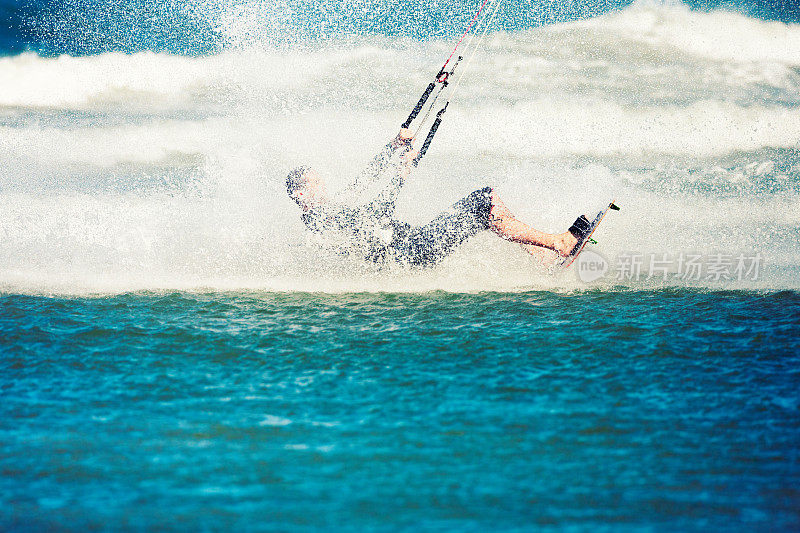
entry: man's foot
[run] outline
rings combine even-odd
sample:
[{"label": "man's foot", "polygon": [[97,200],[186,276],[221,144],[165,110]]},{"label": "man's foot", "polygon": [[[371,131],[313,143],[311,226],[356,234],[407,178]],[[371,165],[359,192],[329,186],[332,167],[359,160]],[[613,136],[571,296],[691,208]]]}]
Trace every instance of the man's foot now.
[{"label": "man's foot", "polygon": [[556,250],[561,256],[566,257],[572,254],[577,246],[583,243],[591,232],[591,224],[585,215],[580,215],[566,233],[558,234],[556,245]]},{"label": "man's foot", "polygon": [[565,241],[571,245],[565,252],[559,251],[563,256],[568,256],[573,254],[578,246],[582,245],[588,238],[591,233],[593,228],[592,224],[585,215],[580,215],[564,235],[571,236]]},{"label": "man's foot", "polygon": [[556,242],[556,250],[560,255],[565,257],[571,254],[575,247],[578,243],[578,238],[570,232],[568,231],[561,234],[557,235]]}]

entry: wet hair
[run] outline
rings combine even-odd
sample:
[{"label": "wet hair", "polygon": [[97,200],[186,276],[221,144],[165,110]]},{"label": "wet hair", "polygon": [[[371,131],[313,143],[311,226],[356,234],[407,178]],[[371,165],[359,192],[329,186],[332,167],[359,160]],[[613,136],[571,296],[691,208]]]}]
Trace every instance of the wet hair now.
[{"label": "wet hair", "polygon": [[286,178],[286,184],[287,192],[291,197],[296,190],[306,185],[306,180],[304,176],[310,167],[306,166],[301,166],[290,171]]}]

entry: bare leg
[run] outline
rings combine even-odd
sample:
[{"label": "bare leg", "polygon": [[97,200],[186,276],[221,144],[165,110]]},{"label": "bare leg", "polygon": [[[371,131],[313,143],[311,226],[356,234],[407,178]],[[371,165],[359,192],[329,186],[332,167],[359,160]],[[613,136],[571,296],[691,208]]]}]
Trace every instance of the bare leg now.
[{"label": "bare leg", "polygon": [[489,228],[504,239],[522,244],[531,253],[530,246],[545,248],[556,252],[561,255],[568,255],[577,243],[577,239],[569,232],[558,234],[550,234],[539,231],[516,219],[511,212],[504,204],[496,193],[492,192],[491,224]]}]

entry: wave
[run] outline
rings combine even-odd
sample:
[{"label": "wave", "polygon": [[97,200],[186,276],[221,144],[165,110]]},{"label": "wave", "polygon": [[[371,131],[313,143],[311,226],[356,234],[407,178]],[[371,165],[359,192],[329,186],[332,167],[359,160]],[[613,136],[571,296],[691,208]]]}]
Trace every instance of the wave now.
[{"label": "wave", "polygon": [[800,65],[800,25],[755,19],[733,11],[694,12],[681,5],[670,5],[657,7],[643,3],[623,12],[555,27],[557,31],[569,31],[574,28],[609,34],[612,38],[682,53],[714,60],[739,62],[756,61],[778,62],[790,65]]},{"label": "wave", "polygon": [[[799,92],[800,25],[761,21],[729,12],[695,13],[680,7],[638,8],[589,20],[550,26],[522,32],[497,32],[486,45],[484,61],[478,63],[474,78],[491,83],[476,84],[476,89],[514,99],[510,91],[560,89],[551,83],[572,84],[578,79],[607,94],[619,84],[630,98],[652,99],[660,92],[677,99],[698,98],[694,93],[704,91],[706,95],[733,88],[756,89],[763,85],[790,95]],[[127,105],[143,101],[194,102],[204,99],[214,101],[251,97],[278,99],[297,90],[308,91],[312,84],[324,84],[313,96],[326,102],[341,91],[336,78],[347,72],[344,82],[352,93],[345,95],[358,103],[387,87],[395,97],[405,86],[422,83],[441,55],[449,51],[450,41],[417,42],[374,36],[305,45],[295,50],[258,48],[212,56],[185,57],[149,52],[133,54],[113,53],[77,58],[65,55],[55,58],[43,58],[32,53],[0,58],[0,76],[4,89],[0,97],[0,106],[46,107],[50,106],[82,108],[114,103]],[[745,96],[750,100],[770,98],[769,91]],[[644,83],[645,95],[638,95],[633,77]]]},{"label": "wave", "polygon": [[[795,147],[800,136],[800,110],[745,107],[712,101],[699,102],[685,108],[626,108],[605,101],[567,102],[538,100],[507,107],[496,106],[453,111],[435,146],[437,158],[459,160],[478,152],[493,159],[543,161],[561,158],[613,157],[653,163],[666,157],[705,158],[768,148],[785,152]],[[362,113],[320,110],[290,117],[210,117],[201,121],[175,120],[72,128],[41,126],[34,128],[0,127],[4,148],[4,170],[0,171],[0,183],[5,189],[34,191],[53,175],[100,172],[127,166],[197,167],[204,159],[239,152],[245,145],[267,163],[290,169],[293,160],[308,158],[318,165],[332,154],[328,146],[336,143],[338,152],[349,157],[335,172],[355,174],[358,164],[369,156],[364,146],[356,143],[360,135],[375,139],[373,150],[402,112]],[[330,138],[341,134],[340,142]]]}]

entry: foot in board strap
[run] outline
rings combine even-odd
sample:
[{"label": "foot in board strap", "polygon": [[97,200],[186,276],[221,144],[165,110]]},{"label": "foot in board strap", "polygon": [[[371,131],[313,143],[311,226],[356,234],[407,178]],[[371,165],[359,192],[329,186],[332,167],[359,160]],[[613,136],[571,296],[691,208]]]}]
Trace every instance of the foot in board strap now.
[{"label": "foot in board strap", "polygon": [[591,233],[592,225],[585,215],[580,215],[568,230],[577,240],[576,244],[569,255],[573,255],[586,240]]},{"label": "foot in board strap", "polygon": [[577,218],[568,231],[577,241],[569,253],[561,258],[559,264],[567,267],[582,250],[584,246],[588,243],[593,232],[602,217],[603,212],[600,212],[591,222],[584,214]]}]

